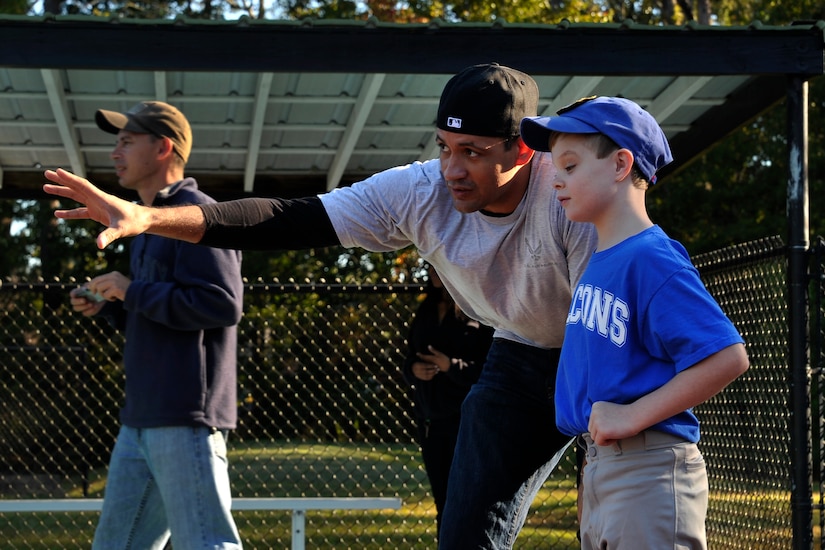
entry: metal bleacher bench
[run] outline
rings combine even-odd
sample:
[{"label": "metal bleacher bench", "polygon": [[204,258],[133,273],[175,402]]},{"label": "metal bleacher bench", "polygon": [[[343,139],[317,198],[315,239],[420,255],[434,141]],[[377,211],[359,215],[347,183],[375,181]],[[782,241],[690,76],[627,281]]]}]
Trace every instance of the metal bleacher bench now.
[{"label": "metal bleacher bench", "polygon": [[[306,512],[310,510],[364,510],[401,509],[401,498],[375,497],[306,497],[304,498],[235,498],[232,502],[232,510],[292,510],[292,550],[305,550],[305,538]],[[6,500],[0,499],[0,513],[25,512],[100,512],[102,505],[102,499],[28,499]]]}]

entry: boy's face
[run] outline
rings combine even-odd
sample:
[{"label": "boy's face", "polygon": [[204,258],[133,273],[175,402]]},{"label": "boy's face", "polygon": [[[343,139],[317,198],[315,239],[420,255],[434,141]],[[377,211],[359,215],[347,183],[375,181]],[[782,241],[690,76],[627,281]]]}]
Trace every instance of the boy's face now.
[{"label": "boy's face", "polygon": [[450,191],[456,210],[466,213],[482,210],[494,213],[506,214],[515,210],[526,190],[526,177],[515,178],[522,165],[529,161],[532,155],[526,147],[521,147],[519,139],[507,150],[504,138],[461,134],[438,129],[436,139],[440,152],[441,171]]},{"label": "boy's face", "polygon": [[558,134],[553,143],[551,152],[556,171],[554,182],[558,198],[565,210],[566,216],[572,221],[598,223],[613,202],[614,196],[617,191],[615,151],[604,158],[597,158],[593,142],[584,135],[574,134]]}]

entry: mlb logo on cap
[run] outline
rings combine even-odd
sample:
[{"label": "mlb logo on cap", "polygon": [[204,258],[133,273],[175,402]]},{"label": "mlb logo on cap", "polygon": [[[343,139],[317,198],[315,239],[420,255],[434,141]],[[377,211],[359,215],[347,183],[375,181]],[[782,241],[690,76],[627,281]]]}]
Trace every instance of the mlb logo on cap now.
[{"label": "mlb logo on cap", "polygon": [[519,136],[519,125],[523,117],[536,115],[538,103],[538,88],[534,80],[527,74],[495,63],[488,63],[468,67],[451,78],[445,86],[440,99],[436,119],[436,127],[442,130],[469,135],[508,138]]},{"label": "mlb logo on cap", "polygon": [[462,126],[462,119],[453,117],[448,117],[447,120],[447,126],[451,128],[461,128]]}]

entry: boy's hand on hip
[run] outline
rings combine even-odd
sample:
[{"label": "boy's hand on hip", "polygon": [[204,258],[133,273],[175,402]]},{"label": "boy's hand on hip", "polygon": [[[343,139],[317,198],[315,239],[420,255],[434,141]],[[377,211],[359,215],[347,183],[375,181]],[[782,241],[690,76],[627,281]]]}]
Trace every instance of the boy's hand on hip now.
[{"label": "boy's hand on hip", "polygon": [[629,409],[630,405],[624,405],[603,401],[593,402],[588,428],[591,437],[596,444],[602,446],[608,446],[613,444],[618,440],[634,436],[640,432],[633,424]]}]

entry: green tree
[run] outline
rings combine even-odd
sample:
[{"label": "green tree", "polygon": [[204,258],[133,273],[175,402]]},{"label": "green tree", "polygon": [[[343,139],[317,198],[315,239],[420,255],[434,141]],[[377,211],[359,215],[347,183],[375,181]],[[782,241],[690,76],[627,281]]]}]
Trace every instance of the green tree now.
[{"label": "green tree", "polygon": [[[119,243],[102,251],[95,248],[94,239],[100,229],[99,223],[88,221],[61,223],[52,214],[59,204],[56,200],[7,201],[0,201],[0,213],[6,214],[0,221],[0,225],[4,230],[0,238],[0,248],[5,251],[0,260],[0,277],[27,278],[41,278],[48,281],[65,278],[71,276],[81,280],[98,272],[116,270],[128,273],[128,258],[126,252],[127,243]],[[13,221],[16,227],[12,232]]]},{"label": "green tree", "polygon": [[20,15],[24,15],[28,13],[31,7],[29,4],[28,0],[2,0],[0,3],[0,13]]},{"label": "green tree", "polygon": [[714,4],[716,21],[723,25],[748,25],[756,21],[770,25],[786,25],[798,21],[812,21],[825,19],[825,4],[817,0],[800,0],[793,2],[778,2],[774,0],[718,0]]},{"label": "green tree", "polygon": [[[786,198],[787,194],[788,166],[786,105],[783,101],[747,125],[737,130],[679,172],[664,180],[649,192],[650,212],[655,221],[662,224],[671,236],[683,242],[692,254],[713,250],[729,245],[774,235],[787,236]],[[825,233],[825,207],[819,199],[825,191],[825,79],[819,77],[809,83],[809,159],[810,230],[813,236]],[[796,3],[779,3],[760,0],[724,0],[717,5],[719,19],[730,25],[745,25],[757,20],[776,25],[788,24],[813,17],[819,19],[825,18],[825,6],[818,2],[807,0]]]},{"label": "green tree", "polygon": [[[43,0],[43,13],[78,15],[115,16],[126,18],[154,19],[174,17],[180,15],[193,18],[217,20],[244,15],[253,18],[264,18],[275,13],[276,4],[272,1],[258,0],[131,0]],[[18,3],[25,3],[25,0],[9,0]],[[18,13],[27,13],[30,8]]]},{"label": "green tree", "polygon": [[[786,202],[788,174],[788,160],[784,102],[737,131],[691,163],[679,173],[667,178],[648,192],[651,216],[665,227],[669,234],[684,243],[692,253],[705,252],[725,246],[774,235],[785,236],[787,231]],[[810,231],[815,235],[825,233],[825,207],[817,198],[825,194],[825,133],[820,122],[825,112],[825,80],[820,78],[809,84],[809,159]]]},{"label": "green tree", "polygon": [[259,279],[264,282],[276,279],[282,282],[293,280],[297,283],[324,280],[331,282],[339,281],[348,284],[365,284],[386,282],[395,283],[406,283],[424,277],[425,269],[423,261],[413,247],[392,253],[373,253],[358,249],[346,249],[339,247],[331,247],[310,250],[288,251],[274,254],[267,251],[260,251],[245,252],[242,267],[243,276],[253,283]]},{"label": "green tree", "polygon": [[16,201],[0,201],[0,248],[3,252],[0,256],[0,273],[16,278],[24,274],[26,270],[26,259],[25,240],[19,233],[15,224],[20,218],[20,203]]}]

